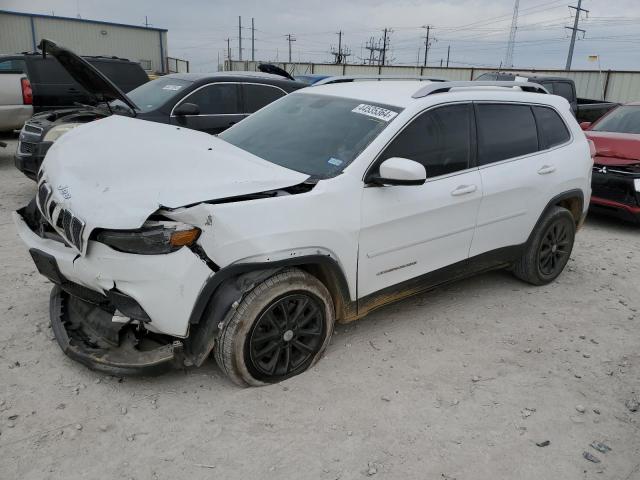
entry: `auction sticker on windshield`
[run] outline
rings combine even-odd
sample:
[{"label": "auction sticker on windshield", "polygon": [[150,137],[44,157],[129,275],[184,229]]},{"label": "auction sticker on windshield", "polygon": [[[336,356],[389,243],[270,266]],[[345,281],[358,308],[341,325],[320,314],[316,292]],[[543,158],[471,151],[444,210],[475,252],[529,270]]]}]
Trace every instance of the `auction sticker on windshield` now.
[{"label": "auction sticker on windshield", "polygon": [[353,112],[365,115],[379,119],[388,122],[394,118],[399,113],[383,108],[368,104],[360,104],[355,108],[351,111]]}]

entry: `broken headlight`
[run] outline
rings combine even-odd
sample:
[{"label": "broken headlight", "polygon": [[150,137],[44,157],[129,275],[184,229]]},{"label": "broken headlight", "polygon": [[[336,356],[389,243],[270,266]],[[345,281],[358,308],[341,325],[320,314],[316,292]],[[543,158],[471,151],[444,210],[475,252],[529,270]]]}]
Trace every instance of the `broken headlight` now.
[{"label": "broken headlight", "polygon": [[142,228],[134,230],[102,230],[96,236],[96,240],[116,250],[128,253],[147,255],[171,253],[178,250],[184,246],[192,245],[198,238],[201,232],[198,228],[175,222],[147,222]]},{"label": "broken headlight", "polygon": [[64,123],[51,128],[45,135],[43,141],[50,142],[54,142],[64,134],[82,124],[80,123]]}]

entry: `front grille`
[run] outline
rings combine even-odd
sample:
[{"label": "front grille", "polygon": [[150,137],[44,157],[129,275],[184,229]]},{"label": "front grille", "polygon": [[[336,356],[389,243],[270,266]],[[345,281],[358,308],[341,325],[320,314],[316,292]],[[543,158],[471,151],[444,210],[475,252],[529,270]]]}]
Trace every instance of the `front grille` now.
[{"label": "front grille", "polygon": [[[86,224],[69,210],[60,206],[55,200],[51,199],[52,193],[52,189],[46,181],[42,181],[38,188],[37,199],[39,208],[41,213],[47,220],[64,238],[70,244],[82,252],[83,246],[83,240],[82,235]],[[57,218],[54,225],[54,219],[58,210]]]},{"label": "front grille", "polygon": [[47,202],[52,193],[51,187],[45,182],[43,182],[39,185],[37,194],[38,198],[38,202],[40,209],[43,214],[45,213],[46,209]]},{"label": "front grille", "polygon": [[19,152],[25,154],[33,154],[36,148],[36,144],[35,143],[27,142],[20,142],[19,148]]},{"label": "front grille", "polygon": [[40,127],[35,126],[28,123],[24,125],[24,131],[30,133],[41,135],[43,131],[44,130]]}]

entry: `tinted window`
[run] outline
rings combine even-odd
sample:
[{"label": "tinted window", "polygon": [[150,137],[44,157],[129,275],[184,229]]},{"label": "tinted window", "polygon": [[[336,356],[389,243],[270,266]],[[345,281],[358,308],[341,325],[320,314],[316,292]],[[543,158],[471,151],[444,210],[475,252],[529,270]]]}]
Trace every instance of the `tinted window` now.
[{"label": "tinted window", "polygon": [[477,121],[479,164],[482,165],[524,155],[538,150],[538,141],[536,125],[530,106],[525,105],[499,104],[477,104]]},{"label": "tinted window", "polygon": [[253,113],[285,95],[285,92],[278,88],[264,85],[247,84],[243,85],[245,102],[245,113]]},{"label": "tinted window", "polygon": [[592,128],[593,131],[615,132],[622,133],[640,134],[640,106],[631,105],[627,106],[621,106],[615,109],[598,121]]},{"label": "tinted window", "polygon": [[550,94],[554,94],[553,82],[542,82],[540,83]]},{"label": "tinted window", "polygon": [[18,59],[10,59],[8,60],[0,60],[0,72],[14,72],[25,73],[25,65],[24,60]]},{"label": "tinted window", "polygon": [[566,82],[554,82],[553,94],[561,96],[569,101],[570,103],[574,101],[574,95],[573,88],[571,84]]},{"label": "tinted window", "polygon": [[542,107],[533,107],[538,127],[542,133],[542,138],[545,144],[546,148],[550,148],[568,141],[570,137],[569,132],[565,124],[557,112],[550,108]]},{"label": "tinted window", "polygon": [[328,178],[337,175],[355,159],[384,129],[402,109],[397,107],[377,104],[366,104],[359,100],[324,95],[293,93],[255,113],[219,135],[221,139],[268,161],[317,178]]},{"label": "tinted window", "polygon": [[189,103],[193,103],[199,106],[200,114],[235,114],[239,113],[238,102],[237,85],[232,83],[226,84],[222,83],[204,87],[187,97],[184,101]]},{"label": "tinted window", "polygon": [[130,91],[148,81],[148,77],[141,68],[139,64],[126,62],[114,61],[102,61],[91,59],[87,60],[105,75],[124,92]]},{"label": "tinted window", "polygon": [[382,160],[393,157],[407,158],[418,162],[424,165],[429,178],[450,173],[468,168],[471,149],[470,144],[472,120],[470,104],[460,104],[436,108],[424,113],[414,120],[394,139],[381,156]]},{"label": "tinted window", "polygon": [[55,58],[49,56],[47,59],[40,57],[31,57],[29,63],[29,76],[32,83],[53,84],[76,84],[76,83],[69,74]]}]

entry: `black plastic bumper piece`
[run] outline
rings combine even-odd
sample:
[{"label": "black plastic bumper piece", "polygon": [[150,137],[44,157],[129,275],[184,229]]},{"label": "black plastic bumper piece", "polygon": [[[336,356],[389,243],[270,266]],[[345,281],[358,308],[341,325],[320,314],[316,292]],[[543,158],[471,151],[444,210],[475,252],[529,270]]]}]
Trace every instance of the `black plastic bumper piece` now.
[{"label": "black plastic bumper piece", "polygon": [[58,285],[52,288],[50,299],[50,320],[55,337],[60,347],[67,356],[93,370],[117,376],[132,375],[156,375],[183,364],[182,343],[157,336],[142,337],[134,324],[121,324],[112,322],[112,314],[99,306],[69,294]]}]

